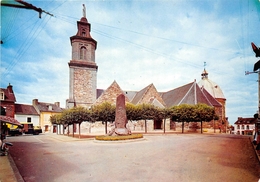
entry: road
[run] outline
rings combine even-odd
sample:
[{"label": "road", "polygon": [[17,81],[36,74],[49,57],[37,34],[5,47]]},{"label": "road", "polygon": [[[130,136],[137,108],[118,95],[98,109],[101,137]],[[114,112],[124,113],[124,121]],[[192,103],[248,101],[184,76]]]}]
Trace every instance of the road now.
[{"label": "road", "polygon": [[231,181],[238,182],[251,182],[258,181],[260,177],[260,171],[258,162],[248,137],[242,136],[219,134],[181,134],[159,135],[150,135],[144,136],[146,140],[122,143],[104,142],[95,142],[88,139],[73,139],[70,137],[53,134],[43,134],[36,136],[29,136],[8,137],[7,141],[11,142],[15,145],[9,150],[21,175],[26,182],[62,182],[67,181],[78,182],[82,181],[97,182],[105,181],[110,182],[131,181],[149,182],[154,181],[175,182],[173,181],[206,182],[211,181],[218,182]]}]

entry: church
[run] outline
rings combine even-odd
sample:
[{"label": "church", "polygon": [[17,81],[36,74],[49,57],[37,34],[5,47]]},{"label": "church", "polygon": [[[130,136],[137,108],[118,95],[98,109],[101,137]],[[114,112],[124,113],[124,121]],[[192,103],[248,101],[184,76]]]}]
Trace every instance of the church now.
[{"label": "church", "polygon": [[[201,75],[201,79],[197,84],[196,80],[183,86],[164,92],[159,92],[152,83],[139,91],[128,91],[121,89],[117,82],[115,81],[106,89],[97,89],[97,75],[98,67],[95,58],[95,52],[97,48],[97,41],[91,37],[91,26],[86,17],[85,5],[83,7],[83,16],[77,23],[77,31],[76,35],[70,37],[72,52],[71,60],[68,64],[69,68],[69,97],[66,101],[66,108],[70,108],[78,106],[81,106],[89,108],[93,105],[99,104],[105,102],[116,103],[116,99],[119,94],[124,94],[126,97],[126,101],[136,105],[144,103],[152,104],[161,108],[167,108],[178,105],[185,104],[190,104],[194,105],[199,103],[203,103],[214,107],[216,112],[220,119],[214,123],[214,128],[226,130],[228,123],[225,110],[226,103],[226,99],[219,85],[212,81],[208,77],[208,72],[204,69]],[[156,129],[161,129],[161,123],[157,123],[154,121],[151,128]]]}]

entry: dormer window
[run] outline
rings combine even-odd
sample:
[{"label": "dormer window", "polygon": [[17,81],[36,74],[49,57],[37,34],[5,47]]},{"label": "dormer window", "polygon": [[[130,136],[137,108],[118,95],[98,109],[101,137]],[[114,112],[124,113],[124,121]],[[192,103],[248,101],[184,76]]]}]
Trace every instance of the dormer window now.
[{"label": "dormer window", "polygon": [[4,92],[1,92],[0,95],[0,100],[4,100]]},{"label": "dormer window", "polygon": [[52,105],[49,105],[48,108],[49,111],[52,111]]}]

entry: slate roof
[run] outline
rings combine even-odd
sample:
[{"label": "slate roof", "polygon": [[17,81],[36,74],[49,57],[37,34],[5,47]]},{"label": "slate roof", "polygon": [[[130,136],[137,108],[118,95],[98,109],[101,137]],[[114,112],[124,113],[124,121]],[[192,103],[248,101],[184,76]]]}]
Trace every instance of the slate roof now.
[{"label": "slate roof", "polygon": [[51,103],[38,102],[35,106],[40,112],[58,112],[58,113],[63,111],[64,110],[55,104]]},{"label": "slate roof", "polygon": [[176,105],[186,104],[197,105],[195,104],[201,103],[206,104],[210,106],[219,105],[214,100],[214,104],[212,100],[211,102],[209,101],[215,98],[211,98],[209,100],[199,87],[197,83],[195,81],[191,83],[190,83],[175,89],[169,91],[164,93],[162,93],[162,97],[167,107],[178,106]]},{"label": "slate roof", "polygon": [[201,90],[206,97],[209,101],[214,107],[222,107],[221,103],[218,102],[206,89],[205,90],[203,86],[201,89]]},{"label": "slate roof", "polygon": [[165,106],[165,104],[161,96],[158,92],[154,85],[152,84],[149,85],[138,92],[135,95],[131,101],[131,103],[135,104],[135,105],[143,103],[146,103],[156,105],[156,106],[164,108]]},{"label": "slate roof", "polygon": [[20,104],[15,104],[15,114],[28,115],[39,115],[34,107],[35,106],[30,105]]},{"label": "slate roof", "polygon": [[238,119],[234,124],[238,125],[242,125],[242,124],[246,125],[251,124],[256,124],[254,123],[258,120],[254,118],[245,118],[239,117]]},{"label": "slate roof", "polygon": [[138,92],[136,94],[132,100],[131,99],[131,103],[135,104],[139,104],[138,103],[142,98],[143,96],[150,86],[149,84],[148,86],[144,88]]},{"label": "slate roof", "polygon": [[137,91],[124,91],[125,95],[127,96],[130,101],[134,98],[137,93]]}]

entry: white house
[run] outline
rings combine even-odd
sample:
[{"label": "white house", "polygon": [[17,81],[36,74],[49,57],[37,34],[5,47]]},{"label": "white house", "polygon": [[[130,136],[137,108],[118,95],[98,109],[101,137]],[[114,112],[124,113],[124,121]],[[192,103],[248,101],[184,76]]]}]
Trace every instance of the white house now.
[{"label": "white house", "polygon": [[240,135],[253,135],[255,131],[255,125],[256,119],[254,118],[246,118],[238,117],[238,119],[234,124],[234,133]]},{"label": "white house", "polygon": [[40,126],[40,116],[37,112],[33,105],[17,104],[15,104],[15,119],[19,121],[20,123],[27,122],[31,123],[35,126]]}]

